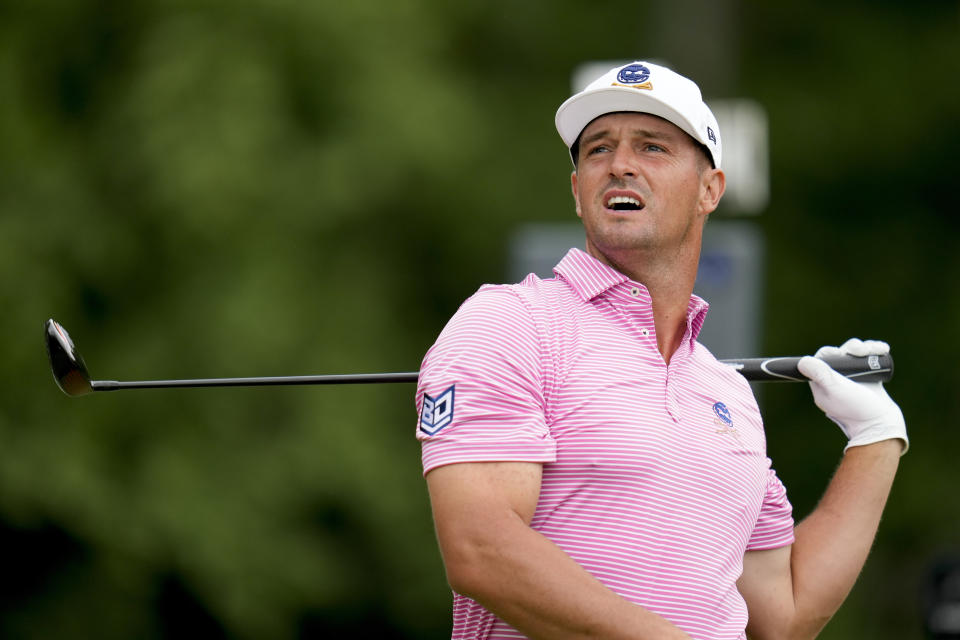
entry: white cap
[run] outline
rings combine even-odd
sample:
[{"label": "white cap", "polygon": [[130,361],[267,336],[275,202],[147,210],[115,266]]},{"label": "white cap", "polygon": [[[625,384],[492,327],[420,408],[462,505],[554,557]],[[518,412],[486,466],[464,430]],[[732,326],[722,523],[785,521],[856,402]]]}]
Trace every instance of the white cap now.
[{"label": "white cap", "polygon": [[721,166],[722,147],[718,125],[713,113],[703,101],[700,90],[694,82],[665,67],[646,62],[637,61],[626,65],[615,67],[592,82],[582,91],[567,99],[558,109],[555,120],[557,130],[568,148],[572,147],[585,127],[596,118],[606,114],[618,112],[638,112],[651,114],[666,119],[684,131],[708,149],[717,168]]}]

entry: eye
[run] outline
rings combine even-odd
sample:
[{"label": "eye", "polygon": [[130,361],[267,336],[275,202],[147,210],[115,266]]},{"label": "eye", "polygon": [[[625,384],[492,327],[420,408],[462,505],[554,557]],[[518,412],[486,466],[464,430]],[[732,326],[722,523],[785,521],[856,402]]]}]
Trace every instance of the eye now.
[{"label": "eye", "polygon": [[603,144],[599,144],[588,148],[587,155],[593,155],[604,152],[609,151],[609,147]]},{"label": "eye", "polygon": [[663,147],[658,144],[654,143],[649,143],[644,146],[644,150],[648,151],[659,152],[664,152],[666,151]]}]

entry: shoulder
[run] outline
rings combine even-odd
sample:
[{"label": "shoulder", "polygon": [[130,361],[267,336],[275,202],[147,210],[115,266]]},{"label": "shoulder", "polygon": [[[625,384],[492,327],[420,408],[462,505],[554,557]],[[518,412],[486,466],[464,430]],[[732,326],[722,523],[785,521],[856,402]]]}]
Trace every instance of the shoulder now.
[{"label": "shoulder", "polygon": [[529,309],[529,303],[516,285],[488,285],[483,286],[463,302],[441,333],[441,339],[458,332],[467,331],[480,334],[508,330],[512,327],[519,327],[532,324],[532,316]]},{"label": "shoulder", "polygon": [[486,328],[505,329],[515,326],[534,325],[542,320],[544,312],[557,309],[557,305],[560,300],[570,295],[569,287],[557,279],[542,279],[531,273],[521,282],[514,284],[485,284],[465,301],[451,319],[444,331],[448,332],[464,325],[470,326],[472,330]]},{"label": "shoulder", "polygon": [[706,374],[715,379],[717,383],[743,390],[750,390],[749,382],[732,366],[721,361],[705,346],[696,341],[692,358],[698,368]]},{"label": "shoulder", "polygon": [[532,357],[539,347],[539,334],[531,307],[530,294],[520,285],[485,285],[465,300],[443,329],[425,356],[422,368],[432,368],[441,362],[458,361],[462,367],[472,363],[486,362],[499,353],[504,357]]},{"label": "shoulder", "polygon": [[540,376],[548,358],[545,345],[551,343],[550,337],[555,331],[556,318],[563,315],[560,299],[566,294],[562,291],[566,285],[553,279],[543,280],[532,274],[518,284],[484,285],[464,302],[442,330],[434,343],[426,353],[421,365],[421,381],[437,372],[451,370],[492,373],[498,370],[504,375],[525,371],[530,379]]},{"label": "shoulder", "polygon": [[696,342],[692,357],[697,377],[703,386],[724,394],[726,398],[759,417],[759,411],[753,391],[748,381],[733,367],[718,360],[710,350],[701,343]]}]

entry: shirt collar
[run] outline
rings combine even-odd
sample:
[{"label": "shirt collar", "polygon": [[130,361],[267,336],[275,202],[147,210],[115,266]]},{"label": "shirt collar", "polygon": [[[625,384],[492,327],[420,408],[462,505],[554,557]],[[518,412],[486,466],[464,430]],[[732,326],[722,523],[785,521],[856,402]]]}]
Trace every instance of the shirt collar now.
[{"label": "shirt collar", "polygon": [[589,300],[622,283],[629,282],[628,277],[583,251],[572,247],[554,269],[554,273],[566,281],[583,300]]},{"label": "shirt collar", "polygon": [[[645,290],[643,283],[635,283],[628,277],[578,248],[571,248],[560,262],[554,268],[554,273],[568,283],[581,299],[585,301],[592,299],[623,283],[629,283]],[[691,334],[691,338],[695,340],[704,322],[709,306],[705,300],[692,293],[688,306],[687,321]]]}]

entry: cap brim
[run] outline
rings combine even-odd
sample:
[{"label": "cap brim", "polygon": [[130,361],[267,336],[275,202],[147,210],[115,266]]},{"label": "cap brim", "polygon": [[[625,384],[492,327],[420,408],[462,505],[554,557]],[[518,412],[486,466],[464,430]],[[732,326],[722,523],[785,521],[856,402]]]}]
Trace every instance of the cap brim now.
[{"label": "cap brim", "polygon": [[622,87],[609,87],[573,96],[563,103],[557,111],[555,122],[559,134],[568,147],[572,147],[583,130],[589,123],[602,115],[619,112],[629,112],[648,113],[668,120],[702,144],[706,144],[701,138],[692,123],[675,110],[662,102],[645,90]]}]

